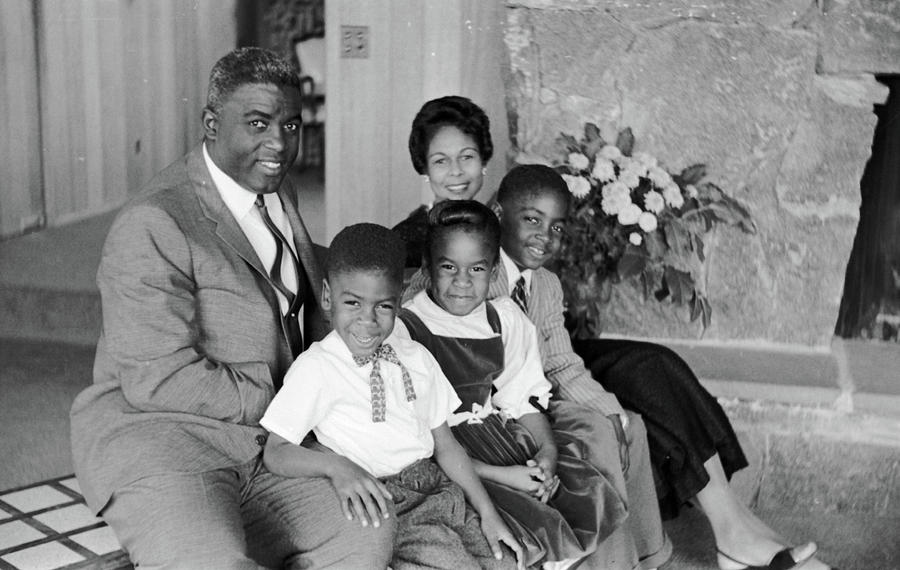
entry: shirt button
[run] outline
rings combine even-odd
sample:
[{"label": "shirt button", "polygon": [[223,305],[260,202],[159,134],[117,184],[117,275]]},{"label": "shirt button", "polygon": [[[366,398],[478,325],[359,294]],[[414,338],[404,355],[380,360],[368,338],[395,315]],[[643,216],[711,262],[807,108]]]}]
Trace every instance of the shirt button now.
[{"label": "shirt button", "polygon": [[255,438],[257,444],[261,446],[265,446],[267,441],[267,436],[264,434],[258,434]]}]

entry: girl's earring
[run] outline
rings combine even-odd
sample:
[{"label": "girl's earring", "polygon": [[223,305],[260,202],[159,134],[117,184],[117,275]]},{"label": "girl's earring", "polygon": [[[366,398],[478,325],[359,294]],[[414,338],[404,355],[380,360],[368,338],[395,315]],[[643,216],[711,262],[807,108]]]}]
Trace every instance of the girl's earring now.
[{"label": "girl's earring", "polygon": [[487,173],[487,169],[488,168],[484,167],[482,169],[482,176],[485,176]]},{"label": "girl's earring", "polygon": [[422,178],[425,183],[430,183],[430,177],[426,174],[427,175],[422,175]]}]

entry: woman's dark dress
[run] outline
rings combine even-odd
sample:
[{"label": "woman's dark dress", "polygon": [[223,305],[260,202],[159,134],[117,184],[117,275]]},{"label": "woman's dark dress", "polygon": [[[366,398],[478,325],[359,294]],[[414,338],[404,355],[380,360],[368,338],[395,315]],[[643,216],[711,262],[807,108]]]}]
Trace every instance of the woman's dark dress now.
[{"label": "woman's dark dress", "polygon": [[[564,425],[552,424],[558,448],[557,473],[561,482],[557,492],[547,505],[526,493],[485,479],[484,484],[499,510],[527,550],[526,563],[530,565],[538,562],[580,558],[591,553],[626,517],[626,508],[620,494],[600,471],[583,457],[585,450],[578,437],[568,437]],[[400,315],[412,338],[423,344],[435,357],[463,403],[457,411],[471,411],[473,404],[485,404],[493,390],[493,381],[504,369],[504,350],[501,336],[485,339],[459,339],[434,335],[415,313],[405,308]],[[529,432],[513,420],[502,421],[497,414],[492,414],[479,423],[463,423],[453,427],[454,436],[472,457],[490,465],[522,465],[536,453],[537,447]],[[492,305],[487,303],[488,320],[494,332],[500,334],[500,319]],[[579,421],[578,429],[584,429],[584,421]]]},{"label": "woman's dark dress", "polygon": [[412,212],[408,217],[393,227],[392,230],[400,236],[406,244],[407,250],[407,255],[405,267],[410,268],[416,268],[421,267],[422,261],[427,235],[427,223],[429,208],[423,205]]},{"label": "woman's dark dress", "polygon": [[614,394],[625,408],[638,412],[645,421],[661,514],[665,520],[677,516],[679,508],[706,486],[710,479],[703,464],[717,452],[727,477],[749,465],[725,412],[713,396],[702,386],[689,366],[673,351],[658,344],[618,339],[573,340],[573,347],[593,376],[608,391]]}]

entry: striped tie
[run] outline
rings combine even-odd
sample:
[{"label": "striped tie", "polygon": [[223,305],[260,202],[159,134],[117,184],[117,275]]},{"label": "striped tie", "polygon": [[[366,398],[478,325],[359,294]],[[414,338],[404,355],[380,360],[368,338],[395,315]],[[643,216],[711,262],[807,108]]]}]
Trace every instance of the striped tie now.
[{"label": "striped tie", "polygon": [[[288,310],[283,319],[288,342],[293,356],[299,355],[302,345],[302,334],[299,326],[298,313],[303,301],[302,289],[303,283],[303,273],[301,273],[299,261],[293,251],[285,237],[277,227],[269,215],[262,194],[256,197],[256,204],[265,225],[274,238],[276,247],[276,255],[270,273],[272,283],[276,289],[284,295],[288,303]],[[297,293],[292,292],[284,283],[282,279],[282,262],[285,248],[289,253],[289,260],[293,265],[297,279]]]},{"label": "striped tie", "polygon": [[520,276],[516,282],[511,294],[512,299],[526,315],[527,313],[527,304],[526,285],[524,276]]}]

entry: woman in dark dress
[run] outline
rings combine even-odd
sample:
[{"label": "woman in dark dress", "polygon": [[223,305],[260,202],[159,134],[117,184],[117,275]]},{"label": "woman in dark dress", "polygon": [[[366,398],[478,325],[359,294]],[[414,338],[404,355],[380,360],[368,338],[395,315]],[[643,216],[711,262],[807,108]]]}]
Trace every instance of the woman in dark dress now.
[{"label": "woman in dark dress", "polygon": [[409,149],[414,169],[429,185],[434,195],[434,202],[419,207],[393,228],[407,243],[407,267],[420,268],[426,235],[428,213],[433,205],[445,200],[472,199],[482,188],[486,167],[493,153],[489,119],[484,111],[469,99],[459,96],[445,96],[425,103],[414,118],[409,139]]}]

